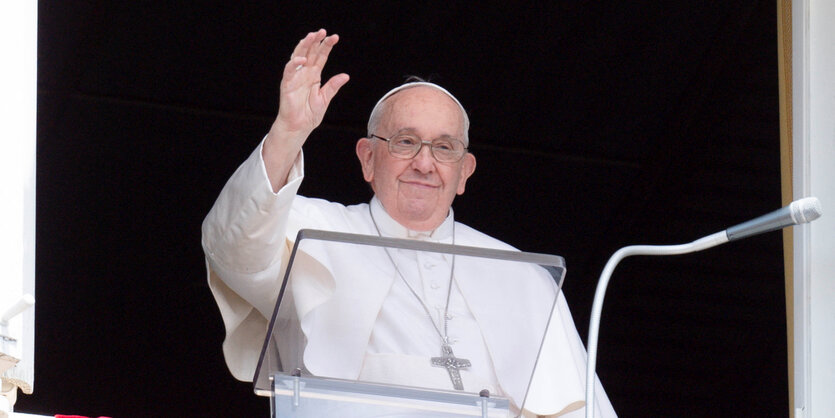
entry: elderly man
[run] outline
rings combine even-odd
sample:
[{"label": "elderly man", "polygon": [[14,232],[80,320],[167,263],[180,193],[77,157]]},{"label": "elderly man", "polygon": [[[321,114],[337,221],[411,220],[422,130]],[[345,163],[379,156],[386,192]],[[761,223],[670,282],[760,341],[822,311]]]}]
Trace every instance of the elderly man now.
[{"label": "elderly man", "polygon": [[[454,221],[451,206],[455,196],[462,193],[476,166],[476,158],[467,151],[469,119],[459,101],[442,87],[426,82],[407,83],[388,92],[374,107],[368,125],[368,136],[358,140],[356,150],[365,179],[375,192],[370,204],[350,206],[295,195],[303,176],[302,145],[321,122],[331,100],[348,80],[347,74],[337,74],[322,85],[320,72],[338,38],[322,30],[308,34],[296,47],[282,74],[278,115],[264,141],[232,176],[203,224],[203,245],[207,258],[208,280],[226,325],[224,356],[233,375],[240,380],[251,380],[297,230],[311,228],[513,250],[507,245]],[[443,266],[440,276],[408,257],[393,253],[387,256],[398,276],[379,288],[350,289],[368,300],[359,309],[334,313],[340,293],[326,292],[313,303],[296,304],[314,306],[298,314],[308,343],[303,364],[312,372],[334,377],[398,383],[397,374],[409,374],[411,379],[455,389],[476,390],[486,387],[500,394],[510,378],[513,344],[535,344],[539,341],[510,341],[512,336],[491,337],[484,330],[491,325],[468,302],[462,286],[468,273],[455,268],[454,257],[438,260]],[[560,294],[541,361],[548,370],[537,371],[533,393],[525,407],[536,414],[583,414],[583,383],[585,354],[564,300]],[[444,370],[431,367],[430,357],[466,351],[475,372],[464,375],[463,383],[446,377]],[[346,317],[355,327],[338,348],[330,340],[339,329],[321,330]],[[598,415],[615,416],[598,381]],[[420,280],[433,275],[445,281],[437,293]],[[434,306],[446,306],[442,312],[432,312]],[[344,262],[362,264],[362,259],[349,259]],[[337,349],[344,353],[329,357]],[[310,288],[324,287],[315,282]]]}]

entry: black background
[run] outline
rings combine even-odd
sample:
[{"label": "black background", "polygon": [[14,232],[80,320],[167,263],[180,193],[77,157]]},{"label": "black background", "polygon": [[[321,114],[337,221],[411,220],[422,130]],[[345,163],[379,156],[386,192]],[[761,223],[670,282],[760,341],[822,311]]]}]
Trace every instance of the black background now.
[{"label": "black background", "polygon": [[[223,325],[207,286],[199,226],[225,181],[266,133],[275,115],[280,71],[299,38],[321,26],[342,36],[326,68],[327,75],[346,71],[352,78],[335,99],[323,123],[307,143],[304,194],[352,204],[370,199],[353,152],[375,100],[410,75],[426,77],[446,87],[462,101],[472,119],[471,150],[479,160],[476,173],[454,205],[457,219],[525,250],[563,255],[569,268],[564,290],[584,341],[595,282],[608,257],[621,245],[685,243],[780,207],[776,4],[768,1],[742,1],[483,3],[450,0],[437,3],[90,1],[39,1],[36,370],[35,394],[19,396],[17,411],[114,416],[268,416],[268,402],[229,375],[221,354]],[[781,235],[773,233],[696,254],[664,258],[639,257],[622,262],[610,285],[601,330],[598,372],[620,416],[788,416],[785,309]]]}]

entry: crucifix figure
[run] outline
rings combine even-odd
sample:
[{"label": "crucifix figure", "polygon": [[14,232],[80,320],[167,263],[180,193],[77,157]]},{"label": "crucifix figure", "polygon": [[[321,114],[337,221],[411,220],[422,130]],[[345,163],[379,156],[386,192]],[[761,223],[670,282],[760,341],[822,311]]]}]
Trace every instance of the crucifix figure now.
[{"label": "crucifix figure", "polygon": [[432,357],[431,360],[433,366],[442,367],[446,368],[453,384],[454,389],[459,390],[464,390],[464,389],[460,374],[459,369],[471,367],[471,363],[468,359],[458,358],[455,357],[450,345],[445,342],[442,346],[442,357]]}]

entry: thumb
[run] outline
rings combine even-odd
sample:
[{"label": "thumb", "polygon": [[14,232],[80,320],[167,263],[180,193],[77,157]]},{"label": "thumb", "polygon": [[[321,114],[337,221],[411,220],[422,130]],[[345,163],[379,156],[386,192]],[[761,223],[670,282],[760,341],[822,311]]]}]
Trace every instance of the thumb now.
[{"label": "thumb", "polygon": [[345,73],[341,73],[330,78],[320,89],[320,93],[323,99],[326,104],[330,102],[340,89],[343,86],[349,81],[349,76]]}]

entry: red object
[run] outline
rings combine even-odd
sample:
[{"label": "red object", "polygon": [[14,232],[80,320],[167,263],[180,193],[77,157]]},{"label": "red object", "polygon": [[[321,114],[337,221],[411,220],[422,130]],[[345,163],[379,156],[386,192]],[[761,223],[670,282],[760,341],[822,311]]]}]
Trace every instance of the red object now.
[{"label": "red object", "polygon": [[[54,418],[90,418],[90,417],[75,415],[64,415],[58,414],[54,416],[56,417]],[[101,416],[97,418],[110,418],[112,417],[107,417]]]}]

